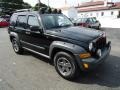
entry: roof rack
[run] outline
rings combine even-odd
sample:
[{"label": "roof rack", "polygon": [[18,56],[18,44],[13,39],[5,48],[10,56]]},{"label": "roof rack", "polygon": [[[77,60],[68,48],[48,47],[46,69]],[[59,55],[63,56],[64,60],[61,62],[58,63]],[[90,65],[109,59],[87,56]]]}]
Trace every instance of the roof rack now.
[{"label": "roof rack", "polygon": [[39,9],[39,13],[42,14],[62,14],[62,13],[61,9],[55,9],[43,7]]},{"label": "roof rack", "polygon": [[[48,7],[43,7],[41,8],[37,11],[41,14],[62,14],[62,10],[60,9],[55,9]],[[29,12],[34,10],[30,9],[19,9],[21,10],[16,10],[15,13],[22,12]]]}]

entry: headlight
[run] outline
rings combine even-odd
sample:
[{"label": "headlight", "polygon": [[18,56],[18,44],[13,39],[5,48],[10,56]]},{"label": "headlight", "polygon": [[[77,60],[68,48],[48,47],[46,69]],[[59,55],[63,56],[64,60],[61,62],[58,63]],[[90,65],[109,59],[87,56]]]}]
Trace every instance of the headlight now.
[{"label": "headlight", "polygon": [[90,52],[93,48],[93,43],[90,43],[89,46],[89,47]]}]

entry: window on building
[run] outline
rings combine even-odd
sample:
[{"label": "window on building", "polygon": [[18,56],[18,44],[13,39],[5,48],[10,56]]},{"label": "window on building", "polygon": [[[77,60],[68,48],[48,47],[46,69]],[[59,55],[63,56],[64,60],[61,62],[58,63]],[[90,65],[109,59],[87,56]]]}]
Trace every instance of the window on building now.
[{"label": "window on building", "polygon": [[94,15],[92,14],[91,12],[90,16]]},{"label": "window on building", "polygon": [[103,13],[102,11],[101,16],[104,16],[104,12]]},{"label": "window on building", "polygon": [[97,18],[99,15],[99,13],[96,13]]},{"label": "window on building", "polygon": [[111,14],[112,15],[115,13],[112,11]]},{"label": "window on building", "polygon": [[118,13],[118,18],[120,18],[120,10]]}]

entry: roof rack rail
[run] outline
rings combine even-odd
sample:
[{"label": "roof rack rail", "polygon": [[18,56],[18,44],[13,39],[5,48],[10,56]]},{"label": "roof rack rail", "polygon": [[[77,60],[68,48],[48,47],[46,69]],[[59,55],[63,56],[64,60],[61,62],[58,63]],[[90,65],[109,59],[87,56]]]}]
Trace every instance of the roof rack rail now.
[{"label": "roof rack rail", "polygon": [[20,9],[15,11],[16,13],[19,12],[30,12],[32,10],[30,9]]}]

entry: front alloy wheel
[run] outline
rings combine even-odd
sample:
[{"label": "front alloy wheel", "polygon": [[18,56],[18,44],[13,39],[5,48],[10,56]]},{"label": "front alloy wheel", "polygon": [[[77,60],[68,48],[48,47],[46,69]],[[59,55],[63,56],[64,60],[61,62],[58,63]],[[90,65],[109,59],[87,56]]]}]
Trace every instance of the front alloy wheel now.
[{"label": "front alloy wheel", "polygon": [[78,70],[77,72],[78,67],[72,55],[65,52],[59,52],[55,55],[54,62],[55,68],[59,75],[66,79],[70,80],[75,78],[78,74]]},{"label": "front alloy wheel", "polygon": [[66,76],[70,74],[72,71],[72,69],[74,69],[74,67],[72,67],[71,62],[70,64],[69,60],[66,59],[68,58],[62,57],[57,60],[57,65],[58,69],[62,75]]}]

